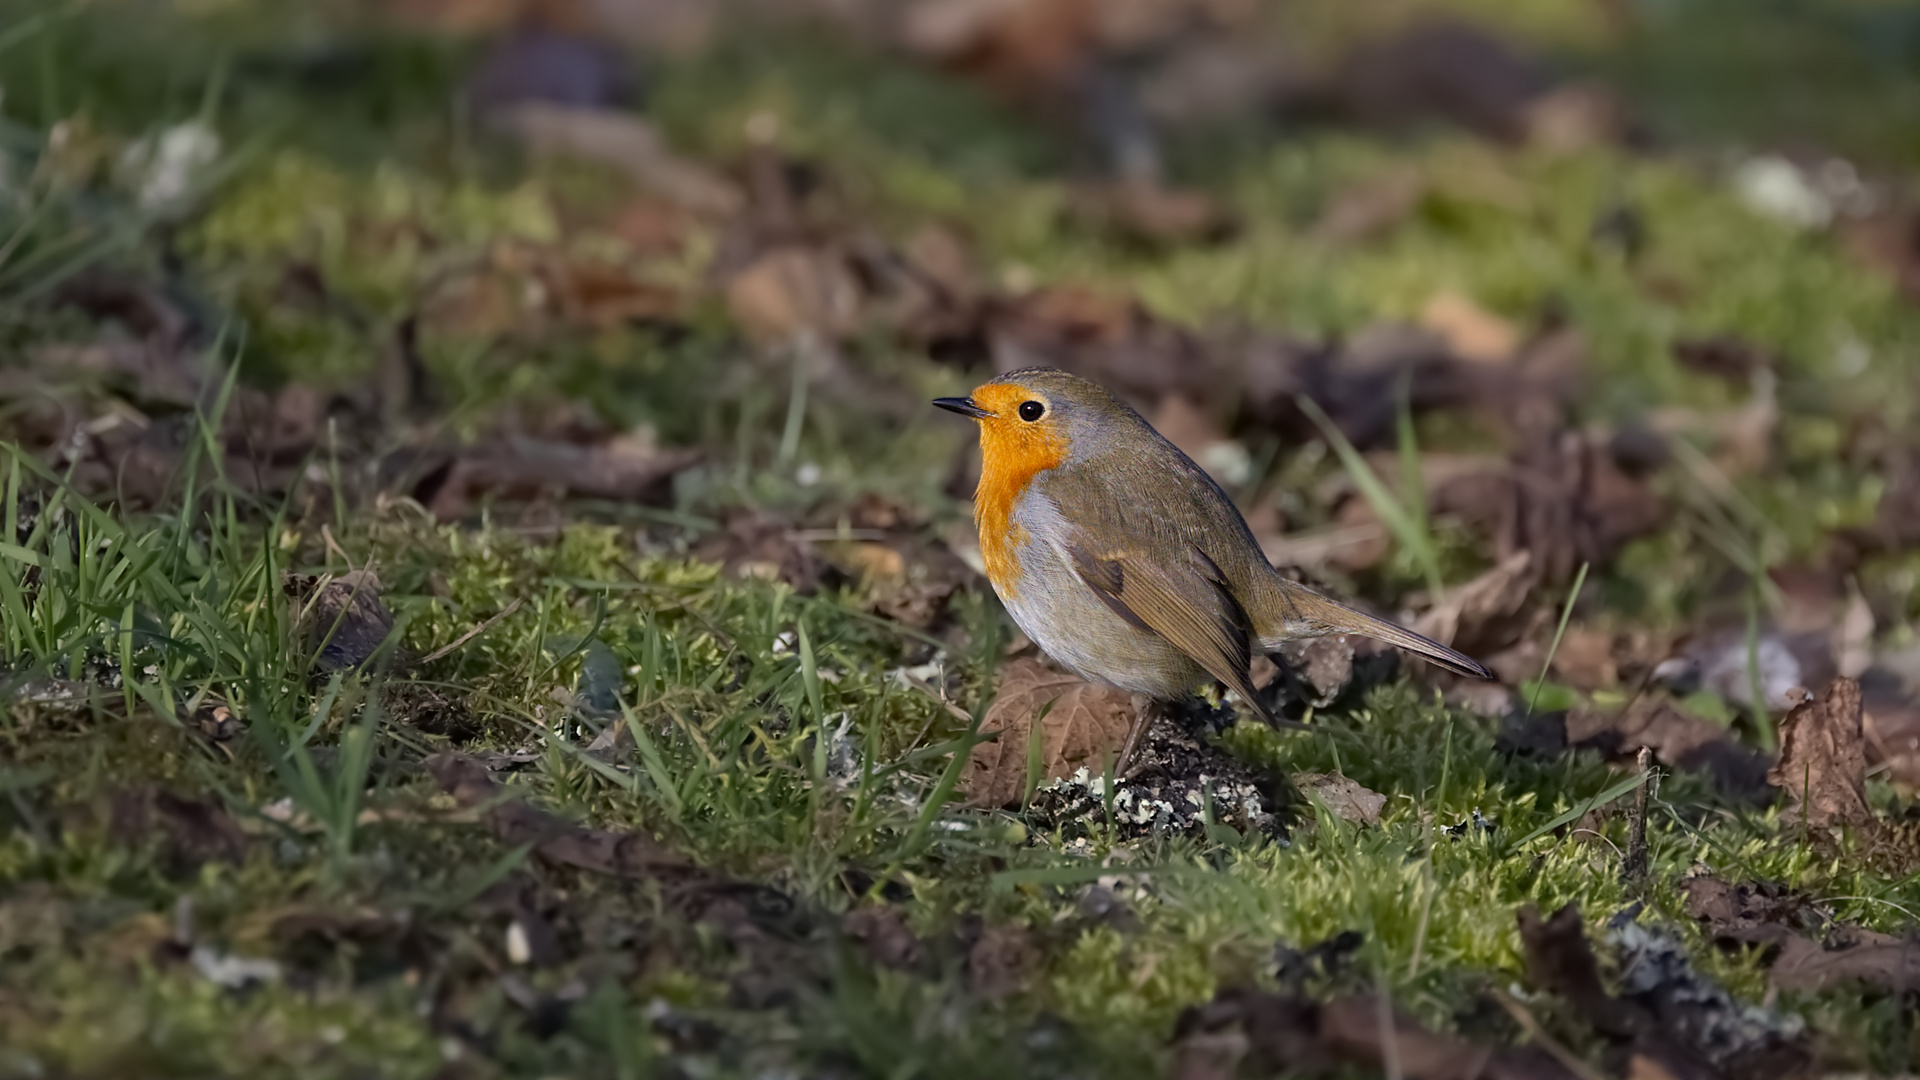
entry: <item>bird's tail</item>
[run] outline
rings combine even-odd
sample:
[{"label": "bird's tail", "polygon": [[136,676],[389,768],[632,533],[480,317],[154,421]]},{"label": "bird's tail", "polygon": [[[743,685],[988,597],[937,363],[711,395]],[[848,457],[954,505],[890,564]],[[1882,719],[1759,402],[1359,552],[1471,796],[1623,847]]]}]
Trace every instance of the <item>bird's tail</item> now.
[{"label": "bird's tail", "polygon": [[1276,574],[1271,578],[1278,588],[1279,618],[1266,621],[1259,627],[1262,647],[1269,651],[1277,650],[1282,642],[1291,639],[1349,633],[1372,637],[1416,654],[1456,674],[1489,680],[1497,677],[1487,667],[1460,652],[1397,625],[1359,612]]}]

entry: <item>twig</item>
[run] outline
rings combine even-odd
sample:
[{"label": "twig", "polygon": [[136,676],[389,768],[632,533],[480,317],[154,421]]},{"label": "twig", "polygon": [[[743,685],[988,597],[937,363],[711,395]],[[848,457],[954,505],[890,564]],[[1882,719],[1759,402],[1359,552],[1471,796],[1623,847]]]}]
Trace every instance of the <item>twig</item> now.
[{"label": "twig", "polygon": [[1498,989],[1491,991],[1492,996],[1513,1018],[1532,1040],[1563,1066],[1582,1080],[1606,1080],[1601,1074],[1546,1032],[1522,1004]]},{"label": "twig", "polygon": [[508,606],[477,625],[454,641],[422,658],[421,663],[430,663],[446,656],[460,648],[518,610],[524,604],[524,597],[517,597]]},{"label": "twig", "polygon": [[1647,782],[1640,785],[1636,792],[1629,819],[1629,843],[1622,870],[1623,881],[1631,887],[1646,877],[1650,862],[1647,838],[1647,813],[1651,797],[1650,787],[1656,782],[1651,748],[1641,747],[1636,760],[1640,771],[1647,776]]}]

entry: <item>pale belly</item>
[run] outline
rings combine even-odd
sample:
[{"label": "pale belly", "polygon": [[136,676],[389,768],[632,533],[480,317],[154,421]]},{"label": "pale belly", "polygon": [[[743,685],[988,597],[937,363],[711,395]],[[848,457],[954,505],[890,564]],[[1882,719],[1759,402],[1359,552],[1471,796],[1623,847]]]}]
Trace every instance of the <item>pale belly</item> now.
[{"label": "pale belly", "polygon": [[1139,628],[1118,615],[1081,580],[1047,539],[1050,512],[1020,514],[1030,540],[1015,550],[1022,572],[1010,595],[1000,591],[1001,600],[1021,630],[1055,661],[1086,679],[1164,700],[1177,698],[1195,689],[1206,677],[1204,670],[1157,633]]}]

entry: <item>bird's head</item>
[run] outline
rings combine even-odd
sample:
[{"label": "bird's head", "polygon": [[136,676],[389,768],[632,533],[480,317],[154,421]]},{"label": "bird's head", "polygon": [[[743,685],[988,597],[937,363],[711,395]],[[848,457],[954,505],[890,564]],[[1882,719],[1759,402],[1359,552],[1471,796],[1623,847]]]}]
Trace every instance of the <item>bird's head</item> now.
[{"label": "bird's head", "polygon": [[1006,373],[974,389],[969,396],[935,399],[934,405],[974,419],[980,428],[983,488],[1004,484],[1020,490],[1036,474],[1085,456],[1140,421],[1132,410],[1099,385],[1057,369],[1033,368]]}]

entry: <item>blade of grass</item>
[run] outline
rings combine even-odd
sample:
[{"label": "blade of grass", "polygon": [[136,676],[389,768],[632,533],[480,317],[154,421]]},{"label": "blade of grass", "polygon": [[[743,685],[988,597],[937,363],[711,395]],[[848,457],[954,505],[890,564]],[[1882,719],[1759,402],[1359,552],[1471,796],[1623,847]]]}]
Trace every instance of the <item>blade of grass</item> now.
[{"label": "blade of grass", "polygon": [[1328,415],[1310,398],[1303,396],[1297,399],[1300,407],[1318,427],[1361,493],[1397,540],[1416,559],[1436,603],[1445,591],[1436,548],[1430,533],[1386,486]]},{"label": "blade of grass", "polygon": [[1529,716],[1534,712],[1538,697],[1545,684],[1546,678],[1570,620],[1571,613],[1583,587],[1589,570],[1589,563],[1583,562],[1575,578],[1563,607],[1556,630],[1533,692],[1529,697],[1527,712]]}]

